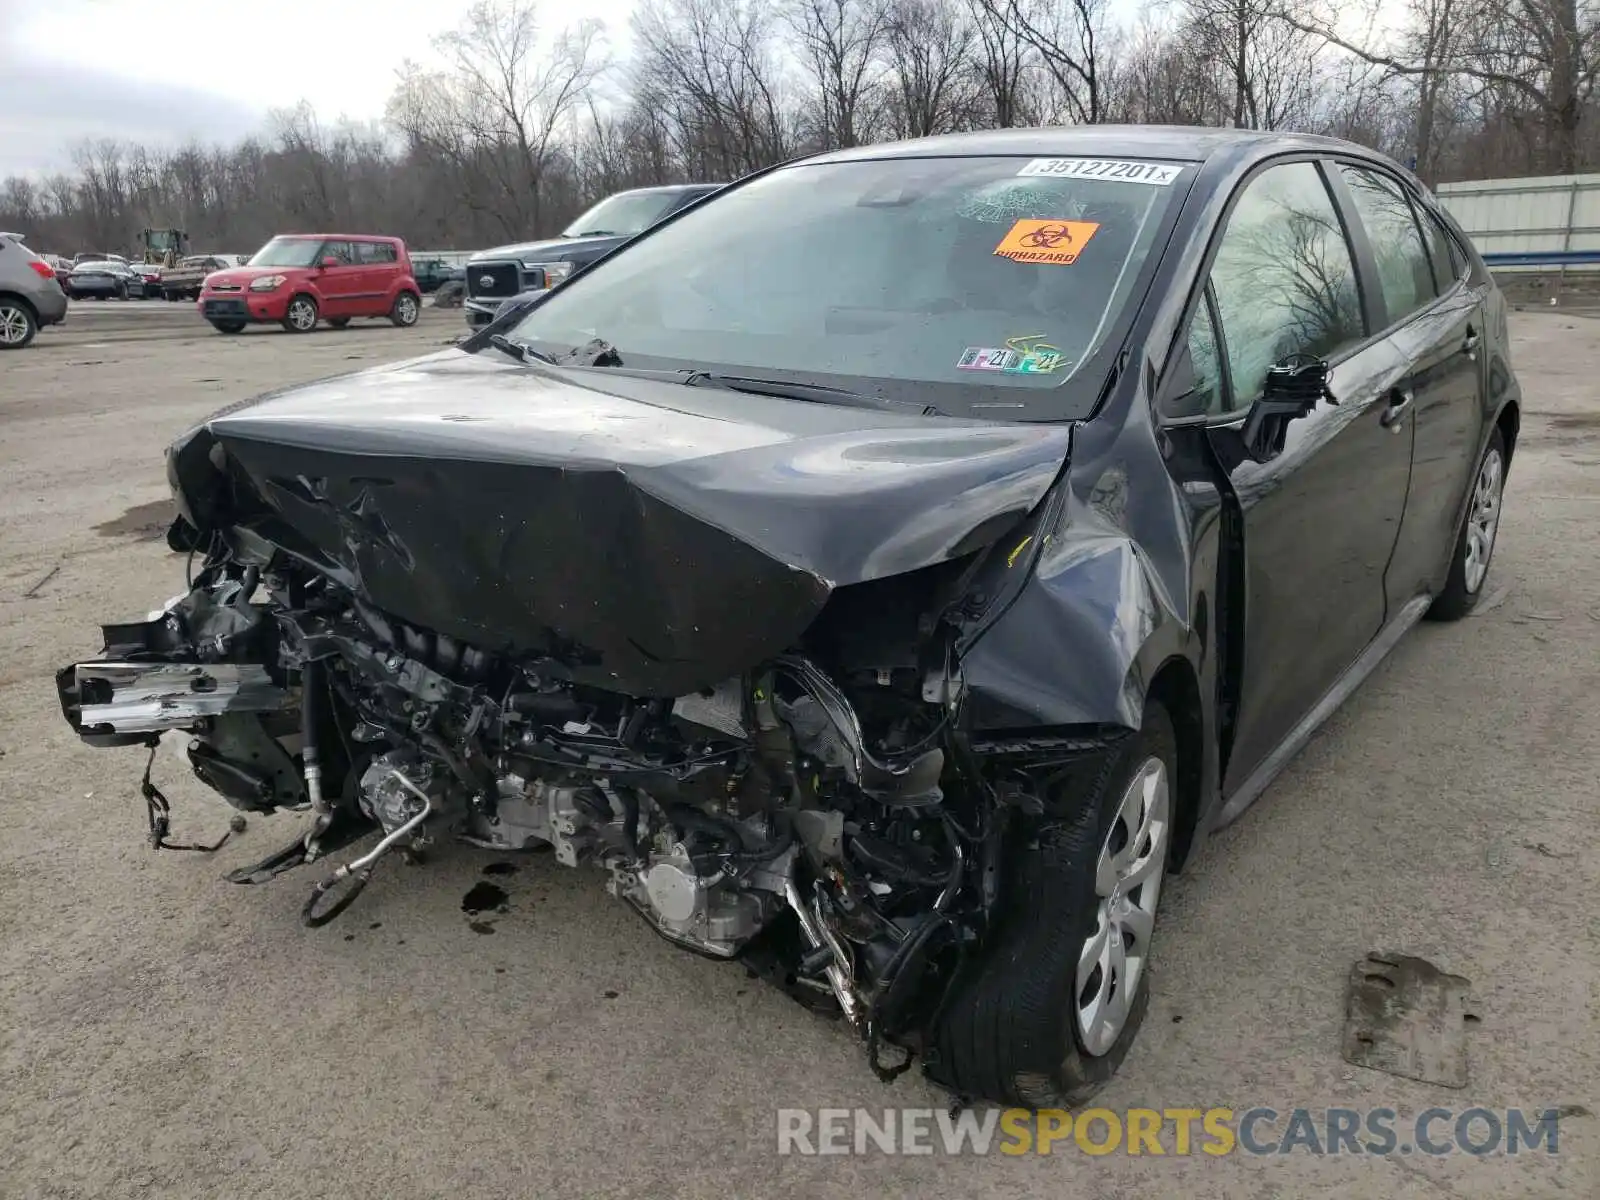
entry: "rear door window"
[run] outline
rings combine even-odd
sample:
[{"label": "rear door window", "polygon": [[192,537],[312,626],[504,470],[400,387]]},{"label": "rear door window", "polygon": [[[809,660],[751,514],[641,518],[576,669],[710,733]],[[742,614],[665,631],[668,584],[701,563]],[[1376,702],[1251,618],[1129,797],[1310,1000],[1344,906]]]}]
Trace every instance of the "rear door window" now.
[{"label": "rear door window", "polygon": [[1264,170],[1247,184],[1228,219],[1212,266],[1211,279],[1231,379],[1234,408],[1245,409],[1260,396],[1268,368],[1296,352],[1326,359],[1366,338],[1354,260],[1340,218],[1316,164],[1296,161]]},{"label": "rear door window", "polygon": [[1436,293],[1430,258],[1409,199],[1401,185],[1387,175],[1362,167],[1342,163],[1338,168],[1351,194],[1372,247],[1389,324],[1398,323],[1432,302]]},{"label": "rear door window", "polygon": [[397,261],[396,254],[394,248],[390,243],[382,242],[361,242],[356,245],[359,261],[364,265],[374,265],[391,264]]},{"label": "rear door window", "polygon": [[1452,289],[1465,273],[1464,262],[1454,239],[1446,230],[1439,219],[1419,206],[1419,216],[1428,235],[1429,250],[1438,295],[1443,295]]}]

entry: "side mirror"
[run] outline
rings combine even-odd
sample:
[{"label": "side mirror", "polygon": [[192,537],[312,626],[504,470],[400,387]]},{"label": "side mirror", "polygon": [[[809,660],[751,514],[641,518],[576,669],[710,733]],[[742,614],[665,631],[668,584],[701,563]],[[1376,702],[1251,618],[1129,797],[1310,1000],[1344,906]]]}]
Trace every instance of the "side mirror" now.
[{"label": "side mirror", "polygon": [[1251,406],[1241,433],[1246,454],[1256,462],[1264,463],[1275,459],[1283,450],[1289,423],[1310,414],[1321,400],[1338,403],[1328,387],[1329,368],[1326,360],[1306,355],[1293,355],[1268,369],[1261,396]]},{"label": "side mirror", "polygon": [[325,269],[338,267],[340,264],[340,260],[333,256],[323,256],[320,262],[320,266]]}]

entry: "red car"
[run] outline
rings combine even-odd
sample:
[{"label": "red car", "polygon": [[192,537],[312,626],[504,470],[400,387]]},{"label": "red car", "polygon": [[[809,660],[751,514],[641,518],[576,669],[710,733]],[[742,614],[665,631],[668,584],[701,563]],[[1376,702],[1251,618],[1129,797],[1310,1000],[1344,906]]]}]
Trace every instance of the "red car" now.
[{"label": "red car", "polygon": [[421,298],[404,242],[398,238],[339,234],[296,234],[273,237],[245,266],[214,272],[205,278],[198,305],[200,314],[224,335],[238,333],[251,323],[279,323],[290,332],[308,333],[322,320],[339,329],[356,317],[388,317],[396,326],[409,327],[418,320]]}]

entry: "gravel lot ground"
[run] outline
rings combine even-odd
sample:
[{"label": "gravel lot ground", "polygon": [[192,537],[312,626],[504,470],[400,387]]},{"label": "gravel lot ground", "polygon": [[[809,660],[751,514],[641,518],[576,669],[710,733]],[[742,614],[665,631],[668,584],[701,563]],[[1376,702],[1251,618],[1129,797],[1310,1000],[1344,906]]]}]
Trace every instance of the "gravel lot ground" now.
[{"label": "gravel lot ground", "polygon": [[[493,855],[445,847],[427,867],[385,869],[346,918],[319,932],[301,929],[297,913],[318,872],[296,873],[262,889],[228,886],[218,876],[288,840],[300,817],[260,819],[215,857],[150,852],[136,786],[143,753],[82,748],[59,717],[51,672],[96,650],[99,621],[136,618],[182,587],[182,561],[165,550],[163,446],[193,420],[242,395],[438,348],[462,331],[460,313],[430,310],[411,332],[377,324],[298,337],[267,330],[223,339],[198,324],[188,306],[84,305],[25,352],[0,356],[0,993],[0,1197],[1015,1196],[1600,1196],[1600,796],[1600,322],[1564,313],[1520,313],[1513,328],[1527,406],[1485,613],[1413,633],[1242,822],[1212,840],[1166,896],[1149,1023],[1104,1105],[1171,1107],[1486,1107],[1574,1105],[1555,1156],[1151,1157],[781,1158],[775,1153],[775,1108],[943,1104],[915,1075],[889,1088],[873,1079],[855,1037],[724,966],[675,951],[602,892],[600,876],[530,857],[507,879],[511,910],[471,928],[460,902]],[[1482,1023],[1471,1036],[1472,1084],[1460,1093],[1347,1067],[1337,1053],[1347,969],[1373,947],[1398,947],[1471,979]],[[219,836],[228,811],[163,754],[159,767],[180,838]]]}]

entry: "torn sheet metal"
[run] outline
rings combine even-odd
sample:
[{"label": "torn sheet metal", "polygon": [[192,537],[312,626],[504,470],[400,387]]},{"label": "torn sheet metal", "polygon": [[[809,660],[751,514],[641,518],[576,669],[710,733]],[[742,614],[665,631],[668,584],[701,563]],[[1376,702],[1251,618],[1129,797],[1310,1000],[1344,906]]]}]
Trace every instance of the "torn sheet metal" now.
[{"label": "torn sheet metal", "polygon": [[1375,951],[1353,965],[1349,980],[1342,1055],[1347,1062],[1406,1078],[1461,1089],[1468,1084],[1467,1028],[1479,1019],[1469,1011],[1467,978],[1444,973],[1425,959]]},{"label": "torn sheet metal", "polygon": [[73,674],[70,691],[62,693],[77,697],[76,709],[66,714],[79,732],[152,733],[191,727],[200,720],[230,712],[267,712],[282,708],[287,694],[274,684],[264,666],[253,664],[94,661],[77,664],[69,669]]}]

